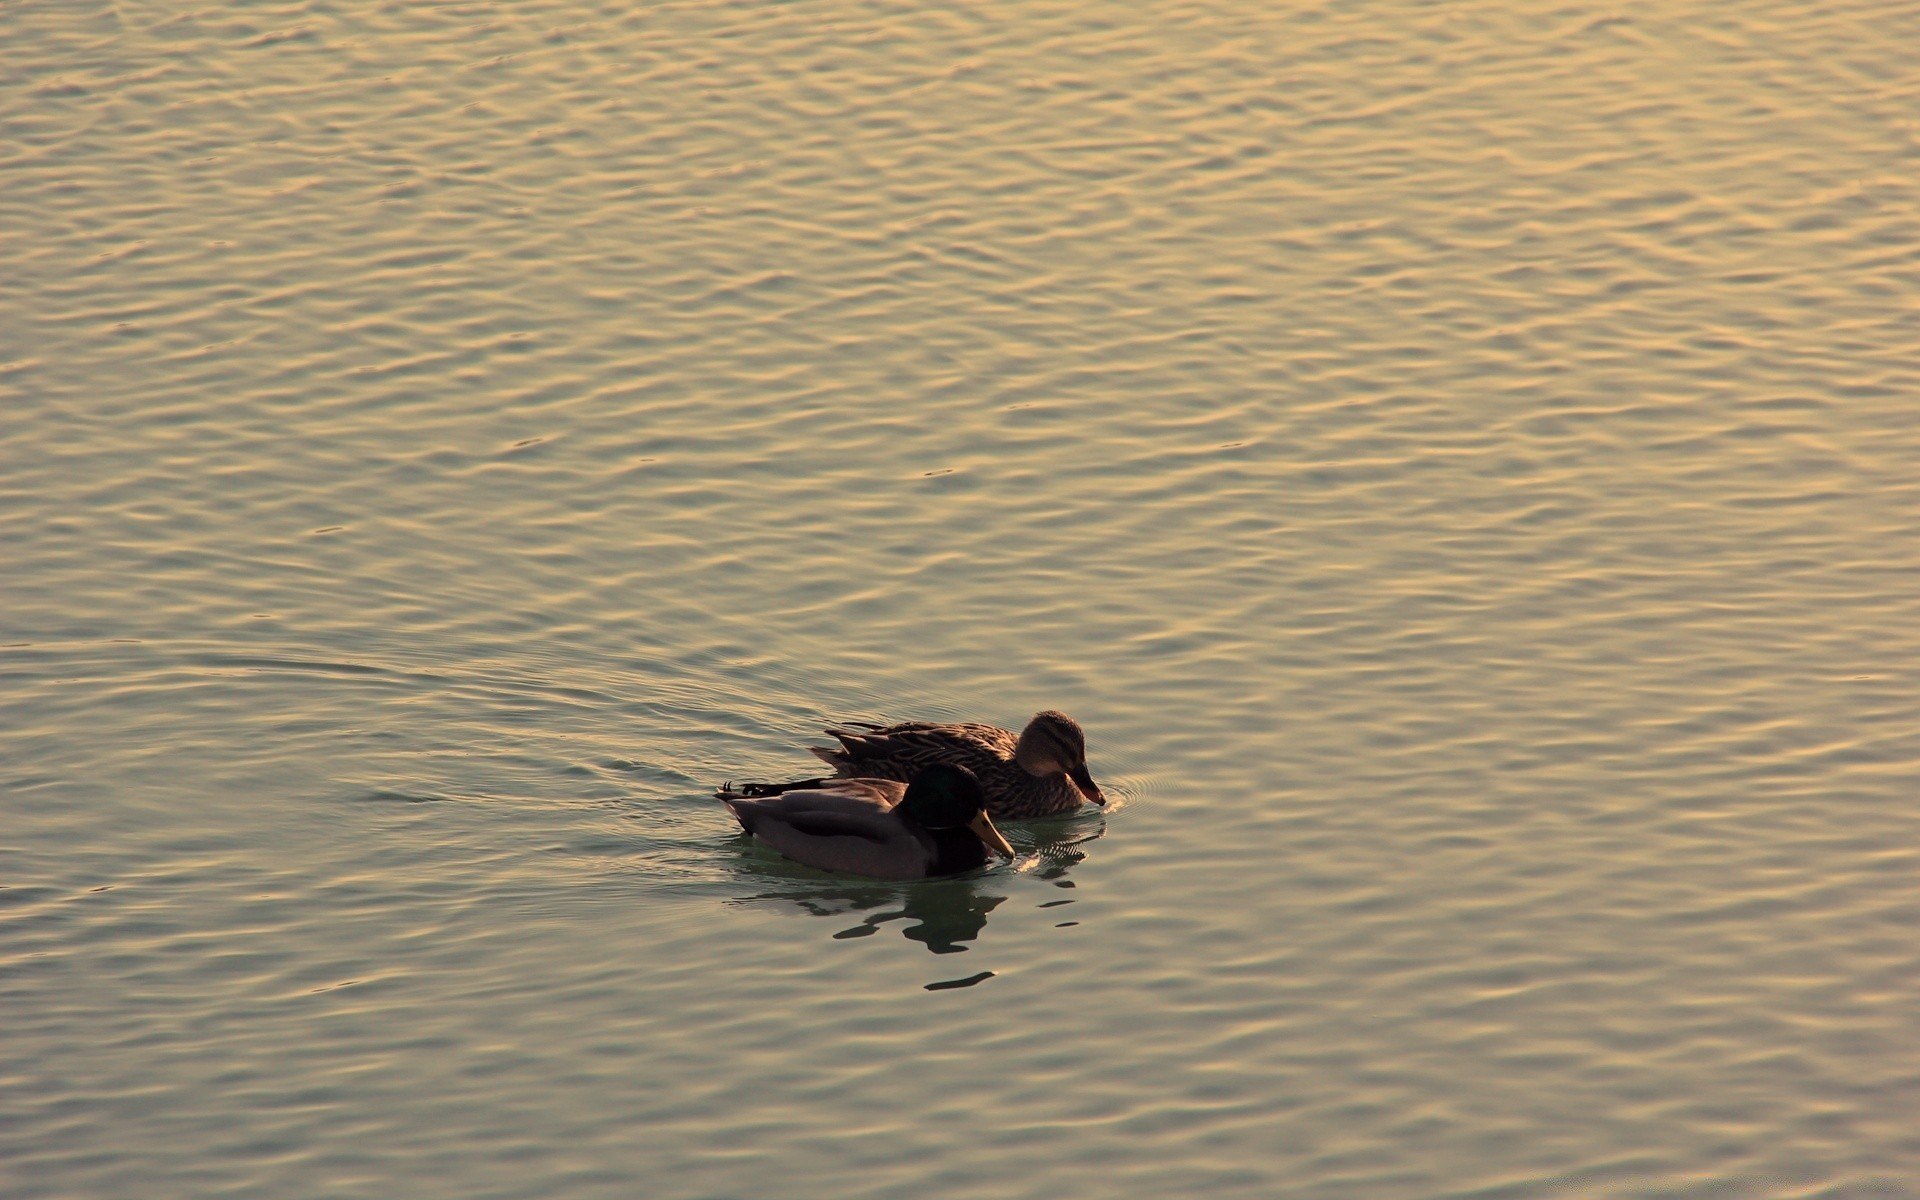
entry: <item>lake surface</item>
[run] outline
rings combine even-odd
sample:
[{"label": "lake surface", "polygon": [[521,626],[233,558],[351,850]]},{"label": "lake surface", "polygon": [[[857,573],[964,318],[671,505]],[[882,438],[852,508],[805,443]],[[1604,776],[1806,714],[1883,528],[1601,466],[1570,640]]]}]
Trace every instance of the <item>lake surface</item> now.
[{"label": "lake surface", "polygon": [[[1920,1197],[1920,9],[1895,4],[983,3],[25,3],[0,8],[0,1192],[34,1197],[741,1197],[1846,1198]],[[924,886],[864,883],[798,869],[743,841],[709,793],[723,781],[809,774],[820,725],[841,719],[972,718],[1013,725],[1050,706],[1082,721],[1111,810],[1010,827],[1017,863]]]}]

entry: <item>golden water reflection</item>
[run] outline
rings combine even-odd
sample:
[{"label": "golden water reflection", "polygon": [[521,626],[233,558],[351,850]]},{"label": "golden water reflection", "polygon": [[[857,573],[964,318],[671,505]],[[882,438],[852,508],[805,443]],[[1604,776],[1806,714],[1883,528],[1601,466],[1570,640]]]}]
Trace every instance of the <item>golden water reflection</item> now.
[{"label": "golden water reflection", "polygon": [[[776,883],[732,902],[745,905],[766,905],[818,917],[837,918],[864,913],[856,924],[839,929],[831,935],[836,941],[870,937],[892,922],[902,922],[901,935],[937,955],[965,952],[983,935],[990,914],[1009,901],[1011,876],[1021,876],[1067,890],[1077,888],[1070,871],[1089,856],[1086,847],[1106,834],[1103,820],[1089,831],[1086,817],[1007,826],[1005,830],[1016,845],[1016,862],[959,877],[902,883],[856,880],[806,868],[779,858],[741,834],[737,840],[746,844],[736,865],[745,882]],[[1038,906],[1054,907],[1073,902],[1069,899],[1049,899]]]}]

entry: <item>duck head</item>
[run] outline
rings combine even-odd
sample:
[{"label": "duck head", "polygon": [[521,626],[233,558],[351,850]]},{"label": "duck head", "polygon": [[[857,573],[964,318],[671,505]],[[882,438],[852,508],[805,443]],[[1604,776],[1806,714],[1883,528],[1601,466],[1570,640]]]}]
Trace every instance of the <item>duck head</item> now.
[{"label": "duck head", "polygon": [[971,771],[953,764],[935,763],[923,769],[913,777],[894,812],[928,829],[968,828],[991,849],[1010,859],[1015,857],[1012,847],[989,818],[978,781]]},{"label": "duck head", "polygon": [[1030,774],[1043,778],[1065,774],[1088,802],[1105,805],[1104,795],[1091,778],[1087,767],[1084,734],[1077,722],[1058,711],[1048,710],[1035,714],[1018,739],[1014,753],[1014,760]]}]

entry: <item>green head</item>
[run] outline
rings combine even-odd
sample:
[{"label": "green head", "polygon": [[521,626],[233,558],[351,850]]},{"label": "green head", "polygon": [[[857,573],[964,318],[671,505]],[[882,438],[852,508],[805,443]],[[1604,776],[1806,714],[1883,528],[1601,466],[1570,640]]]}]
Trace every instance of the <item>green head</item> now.
[{"label": "green head", "polygon": [[930,830],[970,828],[986,845],[1010,858],[1014,857],[1011,846],[993,824],[985,809],[984,797],[976,776],[964,767],[946,763],[935,763],[919,771],[910,782],[894,812]]}]

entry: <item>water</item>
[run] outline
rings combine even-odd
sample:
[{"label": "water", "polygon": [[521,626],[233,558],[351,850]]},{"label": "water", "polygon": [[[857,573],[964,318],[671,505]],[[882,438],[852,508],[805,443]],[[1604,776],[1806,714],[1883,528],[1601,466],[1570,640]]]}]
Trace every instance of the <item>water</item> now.
[{"label": "water", "polygon": [[[973,4],[163,4],[17,3],[0,12],[0,254],[0,673],[0,1189],[10,1196],[984,1197],[1883,1197],[1920,1195],[1919,884],[1920,455],[1915,11],[1895,5]],[[1010,829],[1022,859],[976,878],[907,887],[811,875],[740,842],[708,792],[721,781],[805,772],[819,725],[846,717],[1021,720],[1047,706],[1082,720],[1114,810]]]}]

